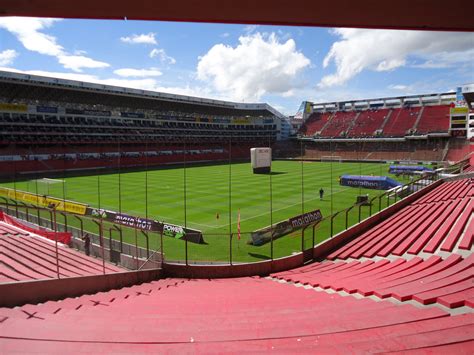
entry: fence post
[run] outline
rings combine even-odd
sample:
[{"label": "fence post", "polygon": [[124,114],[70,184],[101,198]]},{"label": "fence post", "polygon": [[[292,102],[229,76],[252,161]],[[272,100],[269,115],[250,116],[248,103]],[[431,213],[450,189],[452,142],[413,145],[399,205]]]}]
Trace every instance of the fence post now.
[{"label": "fence post", "polygon": [[[99,228],[99,241],[101,249],[102,258],[103,266],[103,273],[105,276],[105,259],[103,241],[103,222],[101,217],[98,223],[95,219],[92,219],[92,222],[96,224]],[[83,234],[82,221],[81,219],[81,235]]]},{"label": "fence post", "polygon": [[41,210],[41,209],[39,206],[37,209],[37,213],[38,225],[41,226],[42,226]]},{"label": "fence post", "polygon": [[109,247],[111,253],[112,250],[112,231],[113,227],[109,227],[108,229],[109,233]]},{"label": "fence post", "polygon": [[146,232],[142,230],[141,229],[141,233],[145,236],[146,240],[146,246],[147,260],[149,257],[149,238],[147,232]]},{"label": "fence post", "polygon": [[52,207],[54,218],[54,229],[53,229],[55,233],[55,247],[56,255],[57,273],[57,278],[60,279],[59,262],[59,252],[58,248],[57,221],[56,209],[56,205],[53,204]]},{"label": "fence post", "polygon": [[138,236],[137,229],[135,226],[134,230],[135,238],[135,250],[136,264],[136,268],[138,271],[139,266],[138,253]]},{"label": "fence post", "polygon": [[163,247],[164,249],[163,242],[163,232],[164,230],[162,226],[160,234],[160,249],[162,257],[161,258],[162,263],[164,260],[164,252]]},{"label": "fence post", "polygon": [[100,220],[99,231],[101,249],[102,255],[103,273],[105,276],[105,255],[103,237],[103,220],[101,216]]},{"label": "fence post", "polygon": [[350,208],[348,208],[347,210],[346,208],[345,217],[345,228],[347,231],[348,227],[348,214],[350,210]]},{"label": "fence post", "polygon": [[18,200],[17,205],[18,203],[20,204],[25,208],[26,218],[26,219],[29,223],[29,207],[26,203],[19,201]]},{"label": "fence post", "polygon": [[233,257],[232,252],[233,248],[232,250],[232,245],[233,233],[230,233],[230,244],[229,255],[230,259],[229,262],[230,260],[230,265],[232,265]]},{"label": "fence post", "polygon": [[67,232],[68,230],[68,225],[67,214],[63,213],[64,212],[59,212],[64,218],[64,231]]},{"label": "fence post", "polygon": [[333,236],[333,221],[335,217],[336,217],[338,213],[336,213],[331,216],[330,232],[330,238],[334,237]]},{"label": "fence post", "polygon": [[[80,226],[81,236],[82,237],[84,233],[83,223],[82,219],[77,216],[78,215],[73,215],[73,217],[74,217],[80,222]],[[95,222],[95,220],[91,220],[94,222]]]},{"label": "fence post", "polygon": [[119,232],[120,240],[120,251],[122,254],[123,250],[123,243],[122,228],[117,226],[118,225],[113,224],[113,228]]}]

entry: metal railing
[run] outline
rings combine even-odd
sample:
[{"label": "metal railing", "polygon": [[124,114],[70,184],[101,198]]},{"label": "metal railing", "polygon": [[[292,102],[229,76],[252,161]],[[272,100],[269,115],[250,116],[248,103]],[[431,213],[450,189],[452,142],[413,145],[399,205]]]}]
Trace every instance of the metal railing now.
[{"label": "metal railing", "polygon": [[[86,232],[91,234],[92,242],[100,245],[102,262],[105,263],[105,251],[110,255],[115,252],[132,256],[135,263],[134,269],[140,269],[144,262],[157,253],[167,254],[167,260],[182,262],[186,264],[199,263],[209,263],[230,264],[266,260],[271,260],[298,252],[307,252],[320,242],[330,238],[371,216],[396,203],[429,184],[433,183],[439,179],[438,171],[421,176],[401,186],[379,194],[365,201],[354,204],[342,210],[337,211],[321,220],[280,238],[272,238],[264,245],[257,248],[249,246],[248,242],[252,232],[242,231],[239,239],[236,233],[203,234],[205,244],[197,244],[190,241],[185,237],[181,240],[176,238],[164,237],[162,233],[153,233],[135,228],[117,225],[110,222],[89,216],[80,216],[66,212],[58,211],[18,202],[4,197],[0,197],[0,207],[18,217],[41,226],[48,225],[54,229],[73,232],[76,239],[82,237]],[[108,237],[108,249],[105,250],[104,237]],[[63,221],[56,220],[58,213]]]}]

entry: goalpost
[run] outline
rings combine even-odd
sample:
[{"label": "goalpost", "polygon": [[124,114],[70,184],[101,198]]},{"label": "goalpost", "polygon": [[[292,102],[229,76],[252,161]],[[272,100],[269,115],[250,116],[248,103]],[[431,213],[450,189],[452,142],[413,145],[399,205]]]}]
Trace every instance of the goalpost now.
[{"label": "goalpost", "polygon": [[342,161],[342,157],[340,156],[332,155],[330,156],[321,156],[321,162],[330,161],[337,162],[341,163]]},{"label": "goalpost", "polygon": [[[66,191],[66,181],[61,179],[41,178],[43,179],[33,180],[31,182],[38,185],[37,191],[39,195],[51,195],[51,193],[57,197],[62,196]],[[34,186],[33,189],[34,192],[37,186]]]}]

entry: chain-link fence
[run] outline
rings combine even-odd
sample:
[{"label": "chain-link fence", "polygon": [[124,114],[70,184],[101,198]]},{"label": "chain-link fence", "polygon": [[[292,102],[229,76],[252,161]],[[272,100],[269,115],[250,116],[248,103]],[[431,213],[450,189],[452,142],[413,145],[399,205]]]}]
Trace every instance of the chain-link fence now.
[{"label": "chain-link fence", "polygon": [[[103,245],[108,260],[117,261],[120,255],[130,255],[134,261],[127,264],[130,268],[137,268],[152,255],[163,254],[166,260],[193,263],[241,263],[275,259],[304,251],[380,211],[437,179],[438,162],[412,159],[417,155],[405,147],[392,147],[393,152],[376,143],[353,142],[298,140],[277,144],[270,137],[262,136],[260,147],[273,149],[271,172],[257,173],[248,161],[250,148],[255,145],[230,138],[226,143],[202,144],[186,142],[177,144],[151,143],[145,136],[143,144],[113,143],[96,145],[70,144],[36,146],[8,145],[0,148],[0,163],[3,167],[0,179],[0,202],[8,213],[46,228],[72,231],[77,248],[84,233],[90,233],[94,245]],[[290,221],[318,211],[322,219],[289,228]],[[413,175],[391,173],[390,165],[406,165],[423,168]],[[393,180],[394,184],[381,191],[370,187],[367,182],[379,177]],[[346,176],[357,177],[355,185],[343,184]],[[382,159],[391,155],[401,159],[394,161]]]}]

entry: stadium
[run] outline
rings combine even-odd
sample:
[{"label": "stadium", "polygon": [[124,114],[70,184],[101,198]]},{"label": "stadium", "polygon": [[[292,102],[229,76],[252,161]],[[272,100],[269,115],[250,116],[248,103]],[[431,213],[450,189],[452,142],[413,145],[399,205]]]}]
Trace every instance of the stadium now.
[{"label": "stadium", "polygon": [[[469,354],[474,346],[473,228],[474,162],[472,139],[474,132],[474,83],[460,83],[456,91],[324,102],[304,100],[294,116],[288,117],[267,103],[233,102],[0,70],[0,349],[2,353],[124,352],[211,353],[263,352],[296,353],[363,353],[396,352]],[[24,9],[13,6],[6,14],[21,14]],[[367,17],[367,27],[382,27]],[[86,17],[104,17],[99,6],[97,13]],[[211,21],[242,21],[223,17]],[[445,24],[436,29],[453,29]]]}]

